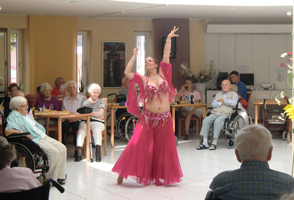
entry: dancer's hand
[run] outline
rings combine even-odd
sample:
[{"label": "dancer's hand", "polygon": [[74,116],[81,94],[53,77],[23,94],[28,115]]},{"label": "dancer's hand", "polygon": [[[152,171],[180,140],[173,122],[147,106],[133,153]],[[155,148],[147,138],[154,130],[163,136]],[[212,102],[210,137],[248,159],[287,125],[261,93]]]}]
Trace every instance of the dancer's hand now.
[{"label": "dancer's hand", "polygon": [[171,29],[171,31],[167,37],[167,39],[170,39],[174,37],[178,37],[178,35],[174,33],[177,31],[178,31],[179,28],[175,28],[177,27],[175,25],[172,31]]},{"label": "dancer's hand", "polygon": [[133,49],[133,56],[135,59],[138,53],[139,47],[137,47]]}]

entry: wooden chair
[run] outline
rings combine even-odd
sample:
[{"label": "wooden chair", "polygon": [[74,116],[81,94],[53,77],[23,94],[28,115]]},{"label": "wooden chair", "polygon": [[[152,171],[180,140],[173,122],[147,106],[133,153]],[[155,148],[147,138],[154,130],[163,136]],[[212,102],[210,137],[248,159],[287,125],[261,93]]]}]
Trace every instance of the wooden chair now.
[{"label": "wooden chair", "polygon": [[37,101],[37,97],[40,95],[36,94],[27,94],[27,97],[26,95],[28,102],[28,103],[31,107],[35,107],[36,101]]},{"label": "wooden chair", "polygon": [[[202,118],[196,117],[198,116],[193,115],[192,117],[191,115],[191,121],[196,121],[196,136],[198,139],[199,135],[199,123],[201,127],[202,122]],[[181,136],[181,132],[183,128],[182,129],[182,124],[185,120],[185,116],[181,115],[179,117],[179,126],[178,135],[179,139]],[[201,100],[202,98],[202,90],[198,90],[198,91],[200,94]]]}]

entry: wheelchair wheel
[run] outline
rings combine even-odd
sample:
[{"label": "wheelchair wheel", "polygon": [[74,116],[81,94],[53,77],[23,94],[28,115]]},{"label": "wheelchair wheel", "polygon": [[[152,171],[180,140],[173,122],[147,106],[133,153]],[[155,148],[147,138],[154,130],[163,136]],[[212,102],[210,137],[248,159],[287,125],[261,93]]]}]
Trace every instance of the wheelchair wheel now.
[{"label": "wheelchair wheel", "polygon": [[126,124],[128,119],[133,116],[133,115],[129,113],[126,113],[121,116],[120,117],[117,122],[117,124],[116,131],[117,129],[117,134],[121,140],[122,139],[124,141],[128,141],[127,137],[126,136],[125,132],[126,128],[125,130]]},{"label": "wheelchair wheel", "polygon": [[240,130],[245,127],[245,122],[243,117],[239,115],[235,117],[233,121],[233,133],[232,137],[235,138],[235,137]]},{"label": "wheelchair wheel", "polygon": [[226,145],[228,149],[233,149],[234,148],[236,143],[235,144],[235,139],[231,138],[232,139],[227,139]]},{"label": "wheelchair wheel", "polygon": [[125,137],[126,137],[128,141],[132,138],[135,127],[139,118],[137,116],[133,115],[134,116],[129,117],[129,119],[127,119],[125,127]]},{"label": "wheelchair wheel", "polygon": [[287,131],[283,131],[282,134],[282,139],[286,141],[287,139]]},{"label": "wheelchair wheel", "polygon": [[27,147],[19,143],[13,143],[13,142],[10,144],[14,144],[15,147],[17,151],[17,158],[11,163],[11,167],[25,167],[30,168],[34,173],[35,169],[35,165],[32,153],[30,151]]}]

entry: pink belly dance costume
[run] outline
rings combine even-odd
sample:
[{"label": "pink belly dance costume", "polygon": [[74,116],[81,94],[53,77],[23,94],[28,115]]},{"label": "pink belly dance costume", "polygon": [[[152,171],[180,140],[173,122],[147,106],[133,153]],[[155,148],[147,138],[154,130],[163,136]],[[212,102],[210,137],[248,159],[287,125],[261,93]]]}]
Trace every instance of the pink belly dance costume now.
[{"label": "pink belly dance costume", "polygon": [[141,92],[139,101],[142,103],[144,108],[144,102],[150,101],[154,98],[159,98],[160,102],[162,99],[162,95],[167,95],[169,92],[169,98],[171,102],[175,94],[175,91],[171,83],[171,65],[167,63],[161,62],[161,68],[166,80],[159,74],[164,79],[158,89],[148,84],[148,76],[146,82],[146,89],[144,90],[142,79],[138,74],[135,74],[134,79],[130,81],[130,85],[129,90],[127,106],[130,113],[140,116],[134,132],[133,136],[119,158],[112,170],[112,171],[117,173],[122,177],[126,179],[128,177],[134,178],[137,182],[144,185],[148,185],[155,180],[160,180],[165,185],[180,182],[183,176],[177,152],[173,127],[173,122],[171,116],[170,111],[163,113],[152,113],[144,109],[141,113],[140,112],[139,103],[136,94],[135,83],[138,83]]}]

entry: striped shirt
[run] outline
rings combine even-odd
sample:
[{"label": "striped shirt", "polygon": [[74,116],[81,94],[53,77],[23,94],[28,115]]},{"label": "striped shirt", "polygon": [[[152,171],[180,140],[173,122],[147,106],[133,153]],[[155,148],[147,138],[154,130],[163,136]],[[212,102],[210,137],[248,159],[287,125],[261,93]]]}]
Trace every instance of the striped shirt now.
[{"label": "striped shirt", "polygon": [[62,110],[65,110],[69,112],[76,112],[78,108],[82,107],[82,100],[85,99],[85,96],[79,94],[78,93],[76,97],[72,102],[72,100],[71,96],[65,96],[63,100]]},{"label": "striped shirt", "polygon": [[214,178],[210,186],[217,198],[229,200],[241,199],[244,200],[271,200],[278,199],[284,194],[288,194],[294,191],[294,178],[287,174],[270,169],[268,163],[260,161],[246,161],[242,163],[242,164],[240,169],[230,171],[226,171],[219,174]]}]

